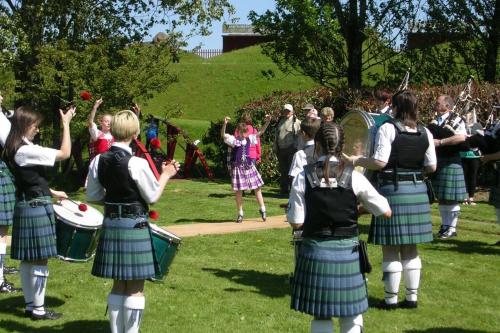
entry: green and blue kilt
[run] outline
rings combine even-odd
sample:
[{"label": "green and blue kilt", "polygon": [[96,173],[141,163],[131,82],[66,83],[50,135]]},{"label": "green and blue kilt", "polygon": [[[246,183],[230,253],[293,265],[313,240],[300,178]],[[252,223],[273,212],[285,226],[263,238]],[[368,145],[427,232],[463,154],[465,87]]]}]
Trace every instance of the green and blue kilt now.
[{"label": "green and blue kilt", "polygon": [[438,159],[437,169],[432,178],[432,185],[438,200],[460,202],[466,199],[468,196],[466,189],[462,165],[458,163],[453,163],[446,159]]},{"label": "green and blue kilt", "polygon": [[8,168],[4,162],[0,160],[0,226],[11,226],[13,222],[14,207],[16,202],[15,191],[16,191],[15,186],[13,182],[13,176]]},{"label": "green and blue kilt", "polygon": [[385,182],[378,186],[379,193],[387,199],[392,210],[392,214],[391,218],[378,217],[372,216],[371,226],[370,226],[368,242],[380,245],[398,245],[415,244],[429,242],[433,241],[432,228],[432,222],[430,212],[430,206],[427,191],[427,187],[425,183],[421,181],[398,181],[398,188],[396,192],[393,182]]},{"label": "green and blue kilt", "polygon": [[103,223],[98,245],[92,269],[92,275],[117,280],[140,280],[152,278],[155,274],[151,235],[148,227],[140,228],[133,228],[136,224],[148,221],[145,216],[137,219],[127,218],[115,218],[105,217]]},{"label": "green and blue kilt", "polygon": [[356,249],[358,244],[357,237],[352,238],[328,240],[305,238],[302,243],[297,260],[292,285],[291,308],[297,311],[309,314],[319,318],[342,317],[354,316],[366,312],[368,308],[367,294],[365,281],[360,271],[359,255]]},{"label": "green and blue kilt", "polygon": [[[18,201],[15,206],[13,220],[11,251],[11,257],[15,259],[27,261],[48,259],[57,256],[55,219],[53,207],[50,201],[50,197],[41,197],[34,200],[28,201]],[[36,205],[32,202],[44,202],[47,204],[41,205]]]}]

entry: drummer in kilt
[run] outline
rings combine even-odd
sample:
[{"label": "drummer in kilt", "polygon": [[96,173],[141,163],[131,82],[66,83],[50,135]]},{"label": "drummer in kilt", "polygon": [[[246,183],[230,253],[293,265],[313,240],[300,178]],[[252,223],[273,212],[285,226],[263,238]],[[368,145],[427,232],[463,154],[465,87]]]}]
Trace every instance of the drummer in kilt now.
[{"label": "drummer in kilt", "polygon": [[145,305],[144,288],[144,280],[154,278],[155,270],[151,237],[148,221],[148,204],[156,202],[160,197],[169,179],[177,173],[179,165],[175,160],[169,164],[163,163],[160,179],[156,179],[146,160],[132,155],[130,144],[139,134],[139,121],[135,113],[128,110],[117,112],[111,123],[111,132],[115,141],[107,152],[96,156],[90,164],[87,189],[88,201],[104,201],[105,216],[92,270],[93,275],[114,280],[112,289],[107,299],[111,333],[131,333],[138,332]]},{"label": "drummer in kilt", "polygon": [[380,303],[379,308],[386,309],[395,309],[398,305],[398,293],[401,276],[403,271],[406,288],[406,299],[398,306],[404,308],[417,308],[417,294],[420,280],[421,260],[417,251],[417,244],[432,241],[432,223],[430,213],[430,205],[423,173],[435,172],[436,166],[436,157],[433,138],[432,134],[425,128],[417,123],[418,114],[417,109],[417,101],[415,95],[408,91],[402,91],[392,96],[392,105],[394,118],[383,124],[377,132],[373,157],[369,158],[361,157],[351,158],[355,166],[360,166],[373,170],[380,170],[375,174],[375,179],[379,192],[388,199],[393,212],[391,219],[373,216],[371,224],[368,241],[374,244],[382,245],[383,259],[382,266],[385,291],[384,300]]},{"label": "drummer in kilt", "polygon": [[14,209],[11,252],[11,258],[21,260],[20,269],[21,282],[25,301],[25,315],[34,320],[51,320],[58,319],[62,314],[46,309],[44,304],[48,271],[48,259],[57,256],[54,211],[51,202],[51,196],[59,198],[67,198],[66,193],[50,189],[44,174],[44,167],[53,166],[55,162],[69,158],[71,153],[70,122],[75,113],[75,107],[70,108],[65,114],[60,110],[63,133],[61,146],[59,150],[35,145],[32,142],[39,129],[42,118],[41,114],[25,106],[17,108],[11,120],[11,129],[4,148],[4,157],[15,176],[16,194],[16,204]]},{"label": "drummer in kilt", "polygon": [[330,121],[322,124],[315,137],[316,152],[319,157],[318,162],[306,166],[294,179],[291,190],[288,214],[288,220],[295,229],[303,226],[303,241],[297,258],[292,285],[291,308],[313,316],[311,327],[311,333],[330,333],[333,329],[332,317],[340,317],[340,332],[358,333],[362,331],[363,323],[362,315],[368,308],[365,280],[360,269],[358,246],[358,201],[369,211],[376,215],[391,216],[391,211],[386,199],[379,194],[365,177],[340,160],[344,141],[342,128]]},{"label": "drummer in kilt", "polygon": [[[4,272],[17,272],[16,268],[8,268],[4,265],[7,247],[7,237],[9,226],[12,225],[15,200],[15,187],[13,181],[13,177],[10,171],[4,161],[0,159],[0,293],[9,293],[19,291],[19,288],[14,288],[12,283],[7,282],[4,276]],[[0,143],[3,148],[5,146],[5,142],[10,131],[11,125],[9,121],[3,112],[1,106],[3,99],[3,97],[0,92]]]}]

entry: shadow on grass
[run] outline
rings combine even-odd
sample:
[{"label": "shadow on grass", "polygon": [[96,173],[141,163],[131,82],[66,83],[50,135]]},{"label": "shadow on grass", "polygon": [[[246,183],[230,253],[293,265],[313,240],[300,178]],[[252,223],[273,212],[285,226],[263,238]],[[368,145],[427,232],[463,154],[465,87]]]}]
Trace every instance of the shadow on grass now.
[{"label": "shadow on grass", "polygon": [[477,254],[496,255],[500,255],[500,246],[497,246],[483,242],[477,241],[465,241],[457,239],[448,239],[446,240],[441,240],[434,244],[438,245],[448,244],[453,245],[448,247],[432,246],[433,250],[446,251],[455,251],[459,253],[468,254],[476,253]]},{"label": "shadow on grass", "polygon": [[31,321],[27,318],[25,322],[20,322],[9,320],[0,320],[0,328],[2,328],[8,332],[35,332],[42,333],[65,332],[71,332],[75,333],[86,332],[109,332],[109,322],[104,320],[96,321],[98,320],[80,320],[58,324],[58,321],[49,321],[47,326],[37,327],[30,326]]},{"label": "shadow on grass", "polygon": [[[202,268],[203,271],[210,272],[218,277],[225,278],[236,283],[257,288],[259,293],[274,298],[284,297],[290,294],[289,293],[290,287],[288,283],[289,278],[287,274],[274,274],[252,270],[231,269],[227,271],[225,270],[214,268]],[[231,292],[239,292],[244,290],[237,288],[228,288],[224,291]]]},{"label": "shadow on grass", "polygon": [[[0,309],[2,309],[2,312],[11,314],[18,317],[24,317],[24,308],[25,304],[24,297],[22,295],[5,298],[0,299]],[[45,303],[48,308],[52,308],[61,306],[65,303],[63,300],[54,297],[46,296],[45,299]]]},{"label": "shadow on grass", "polygon": [[482,331],[475,329],[466,329],[454,327],[440,327],[438,328],[431,328],[420,330],[405,330],[404,333],[492,333],[494,332]]}]

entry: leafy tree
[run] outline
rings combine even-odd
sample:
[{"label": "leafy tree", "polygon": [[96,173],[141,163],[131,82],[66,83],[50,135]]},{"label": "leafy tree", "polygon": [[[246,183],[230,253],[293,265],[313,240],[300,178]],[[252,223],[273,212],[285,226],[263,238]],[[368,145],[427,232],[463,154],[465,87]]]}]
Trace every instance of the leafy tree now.
[{"label": "leafy tree", "polygon": [[263,52],[271,57],[283,71],[294,69],[312,78],[322,85],[331,86],[337,85],[340,79],[345,79],[350,87],[359,88],[362,84],[362,73],[396,55],[394,48],[401,41],[410,20],[414,19],[420,2],[388,0],[390,1],[358,0],[341,1],[337,0],[276,0],[276,11],[268,11],[261,16],[252,11],[249,17],[255,27],[256,31],[271,37],[272,43],[263,45]]},{"label": "leafy tree", "polygon": [[427,12],[431,20],[426,30],[442,33],[453,34],[465,36],[464,40],[457,42],[452,42],[452,47],[458,50],[465,61],[466,64],[476,71],[487,81],[493,83],[497,81],[500,69],[498,64],[499,60],[498,54],[500,39],[500,1],[496,0],[428,0],[428,7]]}]

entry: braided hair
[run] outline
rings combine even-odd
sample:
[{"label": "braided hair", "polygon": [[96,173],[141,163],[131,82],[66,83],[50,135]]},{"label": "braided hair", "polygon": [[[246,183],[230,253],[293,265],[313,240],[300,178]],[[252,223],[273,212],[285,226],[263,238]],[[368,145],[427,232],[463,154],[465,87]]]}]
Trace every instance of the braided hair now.
[{"label": "braided hair", "polygon": [[344,144],[344,133],[342,127],[332,122],[324,122],[321,126],[316,134],[315,139],[315,144],[319,146],[326,157],[325,162],[323,166],[323,175],[328,184],[329,182],[329,161],[330,157],[334,156],[340,161]]}]

